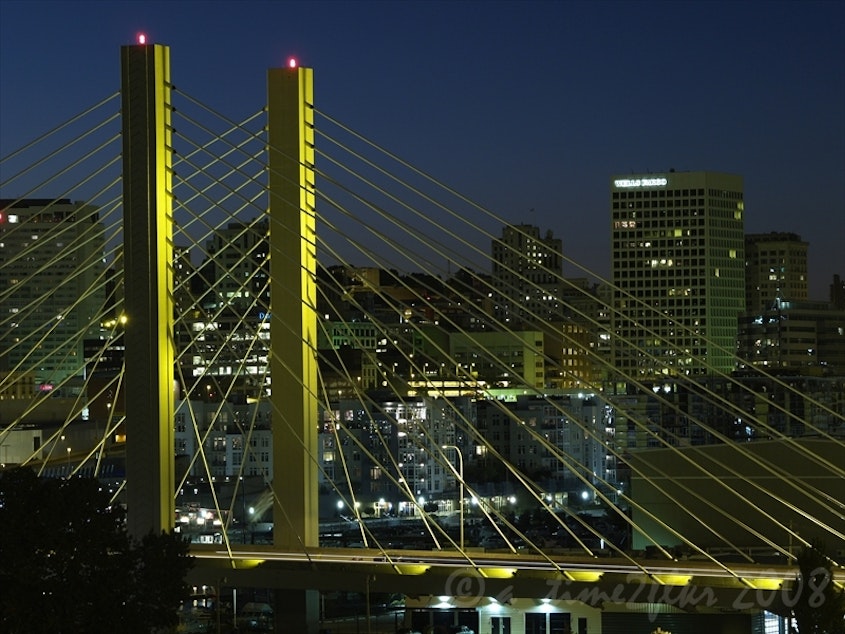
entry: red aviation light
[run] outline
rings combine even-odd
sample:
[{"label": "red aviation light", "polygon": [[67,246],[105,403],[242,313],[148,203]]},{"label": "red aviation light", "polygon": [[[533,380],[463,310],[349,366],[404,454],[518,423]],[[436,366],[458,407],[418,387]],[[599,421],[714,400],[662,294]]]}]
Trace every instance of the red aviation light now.
[{"label": "red aviation light", "polygon": [[137,41],[139,45],[145,45],[146,43],[146,35],[143,33],[139,33],[137,36]]},{"label": "red aviation light", "polygon": [[298,65],[298,62],[296,58],[292,57],[288,59],[288,67],[291,69],[296,69]]}]

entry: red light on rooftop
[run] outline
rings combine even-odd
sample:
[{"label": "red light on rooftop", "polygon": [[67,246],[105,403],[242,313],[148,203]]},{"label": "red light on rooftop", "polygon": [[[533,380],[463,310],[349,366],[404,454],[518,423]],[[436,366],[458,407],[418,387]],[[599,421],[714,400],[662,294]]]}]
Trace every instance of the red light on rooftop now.
[{"label": "red light on rooftop", "polygon": [[142,33],[141,33],[137,35],[137,40],[139,45],[145,45],[146,43],[146,35]]},{"label": "red light on rooftop", "polygon": [[288,68],[293,69],[297,68],[298,64],[296,58],[291,57],[288,61]]}]

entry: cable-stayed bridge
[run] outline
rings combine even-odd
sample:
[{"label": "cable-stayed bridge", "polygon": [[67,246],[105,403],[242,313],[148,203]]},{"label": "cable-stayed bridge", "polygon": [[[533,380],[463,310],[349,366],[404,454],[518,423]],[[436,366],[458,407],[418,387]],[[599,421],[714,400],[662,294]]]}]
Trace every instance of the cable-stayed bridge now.
[{"label": "cable-stayed bridge", "polygon": [[[414,595],[422,608],[487,611],[486,632],[505,625],[493,607],[522,600],[584,603],[585,629],[599,632],[602,608],[661,604],[680,610],[751,611],[788,605],[797,551],[821,539],[835,569],[841,571],[845,540],[841,487],[845,470],[845,400],[842,377],[785,374],[737,357],[731,367],[712,364],[701,350],[719,349],[704,327],[689,333],[697,348],[678,346],[662,333],[685,324],[567,258],[529,225],[514,225],[373,142],[314,103],[311,70],[293,66],[268,72],[268,105],[237,121],[179,89],[170,77],[168,48],[140,44],[122,49],[122,89],[6,156],[0,162],[2,342],[0,462],[32,465],[45,475],[93,474],[104,479],[126,503],[132,533],[178,528],[196,540],[197,579],[299,591],[288,608],[306,626],[310,589],[363,589]],[[638,304],[638,339],[620,341],[621,302]]]}]

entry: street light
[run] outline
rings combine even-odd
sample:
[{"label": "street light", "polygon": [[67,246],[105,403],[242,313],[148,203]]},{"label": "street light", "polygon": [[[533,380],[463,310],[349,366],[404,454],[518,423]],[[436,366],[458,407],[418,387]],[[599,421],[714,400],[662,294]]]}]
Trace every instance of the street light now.
[{"label": "street light", "polygon": [[[463,503],[464,493],[464,478],[463,459],[461,450],[456,445],[442,445],[442,449],[454,449],[456,453],[459,467],[458,477],[460,486],[459,491],[459,507],[460,529],[460,536],[459,540],[460,544],[460,549],[464,551],[464,507]],[[454,468],[450,461],[450,465],[454,472]]]}]

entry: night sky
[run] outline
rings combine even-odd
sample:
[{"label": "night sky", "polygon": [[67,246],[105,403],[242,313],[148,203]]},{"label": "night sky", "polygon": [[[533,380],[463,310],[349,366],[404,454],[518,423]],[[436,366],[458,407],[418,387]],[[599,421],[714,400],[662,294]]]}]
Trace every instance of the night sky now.
[{"label": "night sky", "polygon": [[606,276],[609,272],[609,180],[614,174],[691,170],[725,171],[745,177],[746,232],[792,231],[810,243],[811,299],[826,299],[833,274],[845,275],[845,2],[626,2],[342,2],[0,2],[0,157],[119,89],[119,46],[134,43],[138,31],[170,48],[174,84],[236,120],[257,111],[265,101],[267,68],[281,66],[291,54],[314,69],[317,107],[505,218],[554,230],[570,257]]}]

